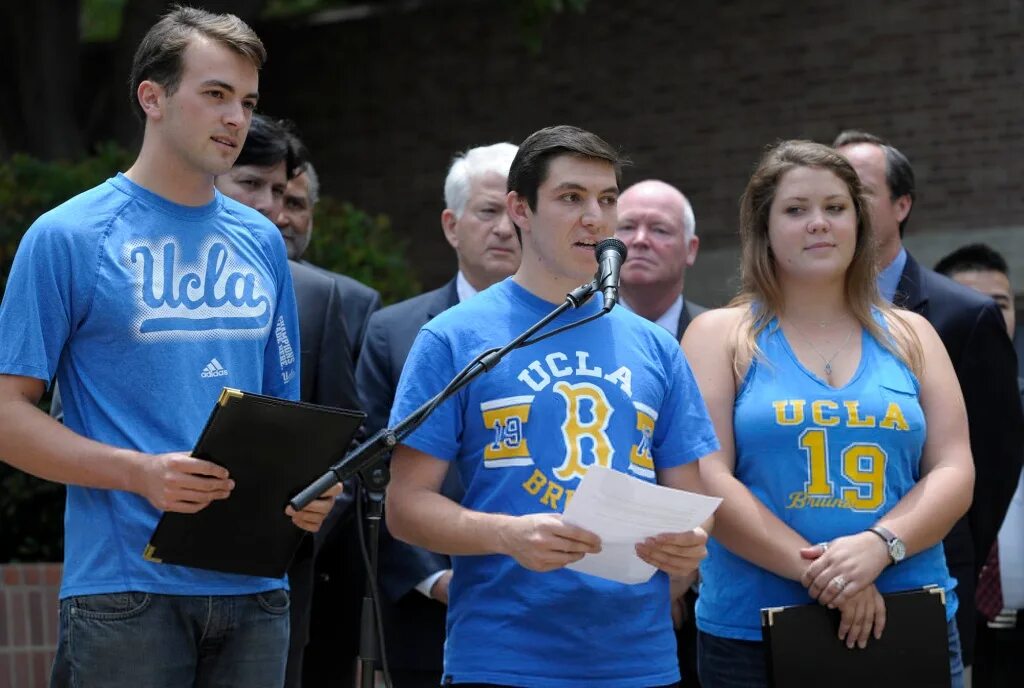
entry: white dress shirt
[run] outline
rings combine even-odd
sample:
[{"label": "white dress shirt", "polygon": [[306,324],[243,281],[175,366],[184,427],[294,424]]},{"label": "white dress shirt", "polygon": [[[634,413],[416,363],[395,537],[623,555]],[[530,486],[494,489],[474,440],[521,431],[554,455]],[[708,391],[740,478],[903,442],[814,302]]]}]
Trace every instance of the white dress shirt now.
[{"label": "white dress shirt", "polygon": [[[683,296],[679,295],[676,299],[662,315],[657,318],[654,322],[665,329],[678,340],[680,337],[678,330],[679,320],[682,314],[684,303]],[[619,303],[625,306],[632,311],[633,309],[625,299],[620,295]]]}]

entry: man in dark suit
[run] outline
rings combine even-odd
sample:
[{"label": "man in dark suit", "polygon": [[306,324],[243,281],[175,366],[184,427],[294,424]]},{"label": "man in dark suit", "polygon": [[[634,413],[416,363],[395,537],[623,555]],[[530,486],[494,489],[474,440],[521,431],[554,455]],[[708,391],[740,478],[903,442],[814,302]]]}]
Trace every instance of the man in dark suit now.
[{"label": "man in dark suit", "polygon": [[[369,318],[381,305],[381,297],[377,291],[346,275],[327,271],[302,259],[311,239],[313,228],[313,209],[319,199],[319,179],[312,163],[308,161],[289,181],[284,193],[282,210],[275,222],[283,236],[290,259],[312,267],[335,280],[342,294],[342,305],[352,358],[353,367],[357,361],[363,343]],[[293,133],[291,141],[293,146],[304,153],[305,149]]]},{"label": "man in dark suit", "polygon": [[688,199],[675,187],[657,180],[645,180],[630,186],[619,197],[616,236],[626,244],[629,253],[620,273],[621,302],[638,314],[664,327],[679,340],[692,318],[706,309],[683,298],[686,269],[695,263],[699,247],[699,239],[695,233],[695,217]]},{"label": "man in dark suit", "polygon": [[[1024,475],[1022,475],[998,535],[998,547],[994,546],[983,566],[979,577],[976,597],[978,613],[976,626],[977,632],[972,680],[974,688],[997,688],[1016,684],[1024,674],[1024,558]],[[935,266],[936,271],[963,285],[990,297],[1000,309],[1011,337],[1017,332],[1013,290],[1007,264],[1003,256],[985,244],[971,244],[960,248],[941,259]],[[1024,379],[1018,378],[1018,385],[1024,403]]]},{"label": "man in dark suit", "polygon": [[[302,401],[352,409],[360,406],[356,390],[348,338],[342,313],[343,297],[335,281],[317,270],[290,260],[289,265],[292,276],[299,318],[301,354],[300,361],[300,397]],[[284,126],[262,115],[254,115],[246,140],[235,164],[230,171],[216,178],[216,186],[224,194],[262,213],[273,221],[280,215],[286,184],[303,163],[299,151],[289,144]],[[312,538],[305,538],[288,571],[291,593],[291,630],[286,686],[294,688],[300,685],[303,650],[308,641],[310,606],[312,597],[314,548]]]},{"label": "man in dark suit", "polygon": [[[386,426],[402,369],[419,328],[438,314],[514,273],[520,264],[520,246],[505,210],[507,173],[518,148],[506,142],[472,149],[454,159],[445,182],[446,208],[440,216],[445,236],[457,254],[459,272],[446,286],[378,311],[371,317],[357,371],[357,383],[366,403],[368,430],[372,433]],[[438,687],[441,680],[447,592],[451,574],[449,558],[399,541],[386,534],[382,537],[379,576],[384,599],[386,644],[391,672],[396,688]],[[448,472],[443,492],[453,498],[461,498],[462,488],[455,471]]]},{"label": "man in dark suit", "polygon": [[[681,339],[691,320],[706,309],[683,297],[686,269],[694,264],[699,248],[694,212],[687,198],[675,187],[659,180],[645,180],[631,186],[619,195],[616,235],[627,246],[628,252],[620,274],[620,302],[638,314],[668,330],[677,340]],[[696,666],[696,629],[694,613],[696,594],[693,589],[696,577],[695,571],[690,579],[672,581],[672,612],[677,634],[677,649],[683,686],[700,686]]]},{"label": "man in dark suit", "polygon": [[[316,551],[313,598],[316,602],[311,611],[310,644],[306,647],[304,683],[311,688],[322,685],[332,685],[350,675],[358,649],[360,605],[365,579],[351,505],[352,489],[346,489],[315,540]],[[275,223],[284,239],[289,259],[334,282],[341,296],[341,308],[351,357],[344,361],[354,370],[364,338],[369,317],[381,307],[381,297],[377,291],[348,276],[323,269],[303,259],[312,237],[315,207],[320,191],[319,179],[304,145],[294,131],[289,128],[287,135],[289,145],[305,163],[287,183]]]},{"label": "man in dark suit", "polygon": [[1016,382],[1017,361],[998,306],[990,299],[918,264],[902,245],[902,235],[913,205],[915,188],[913,169],[905,156],[882,139],[863,132],[850,131],[840,134],[833,144],[857,171],[868,204],[871,221],[879,246],[880,267],[879,288],[883,296],[899,306],[918,312],[929,320],[943,340],[960,382],[969,422],[971,447],[975,466],[974,500],[967,516],[957,523],[944,541],[947,563],[957,582],[958,611],[957,618],[965,667],[972,665],[975,633],[975,591],[977,576],[994,541],[1016,487],[1024,449],[1024,426]]}]

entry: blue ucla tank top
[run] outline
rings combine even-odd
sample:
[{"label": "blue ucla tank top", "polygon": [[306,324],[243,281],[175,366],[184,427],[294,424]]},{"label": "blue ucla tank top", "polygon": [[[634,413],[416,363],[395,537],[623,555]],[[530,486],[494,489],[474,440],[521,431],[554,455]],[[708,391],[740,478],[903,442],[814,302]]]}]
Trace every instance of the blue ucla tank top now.
[{"label": "blue ucla tank top", "polygon": [[[813,544],[869,529],[911,489],[920,477],[920,461],[926,432],[917,379],[907,367],[864,330],[860,364],[848,384],[834,389],[801,365],[774,319],[756,340],[765,357],[754,359],[739,389],[734,405],[735,475],[771,512]],[[706,633],[733,639],[761,640],[760,608],[814,603],[800,582],[784,579],[731,553],[712,537],[702,569],[702,583],[696,611],[698,627]],[[932,547],[882,571],[875,584],[883,594],[933,584],[946,589],[947,619],[951,619],[958,605],[940,542]]]}]

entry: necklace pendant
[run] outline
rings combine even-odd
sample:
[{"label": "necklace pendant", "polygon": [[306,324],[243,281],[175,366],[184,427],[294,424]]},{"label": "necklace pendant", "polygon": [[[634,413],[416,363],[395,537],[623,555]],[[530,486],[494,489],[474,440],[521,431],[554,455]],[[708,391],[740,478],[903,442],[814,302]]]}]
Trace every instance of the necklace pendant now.
[{"label": "necklace pendant", "polygon": [[830,361],[825,363],[824,370],[826,374],[826,376],[831,376],[832,372],[831,362]]}]

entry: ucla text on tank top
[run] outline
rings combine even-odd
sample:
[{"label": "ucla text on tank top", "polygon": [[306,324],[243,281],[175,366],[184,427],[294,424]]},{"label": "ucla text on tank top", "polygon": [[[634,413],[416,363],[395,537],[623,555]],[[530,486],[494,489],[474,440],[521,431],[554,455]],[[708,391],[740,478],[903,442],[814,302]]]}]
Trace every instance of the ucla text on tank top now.
[{"label": "ucla text on tank top", "polygon": [[[813,544],[868,529],[909,492],[920,478],[920,461],[926,433],[925,418],[919,402],[919,383],[909,369],[866,331],[862,332],[861,361],[850,381],[835,389],[802,365],[788,343],[777,320],[773,320],[756,339],[764,357],[755,358],[739,388],[734,406],[735,475],[769,510]],[[760,608],[814,602],[799,582],[781,578],[731,553],[712,537],[702,569],[702,584],[697,610],[698,628],[716,636],[760,641]],[[882,593],[936,584],[947,590],[947,618],[951,618],[956,609],[955,582],[949,575],[941,543],[884,570],[875,583]]]}]

